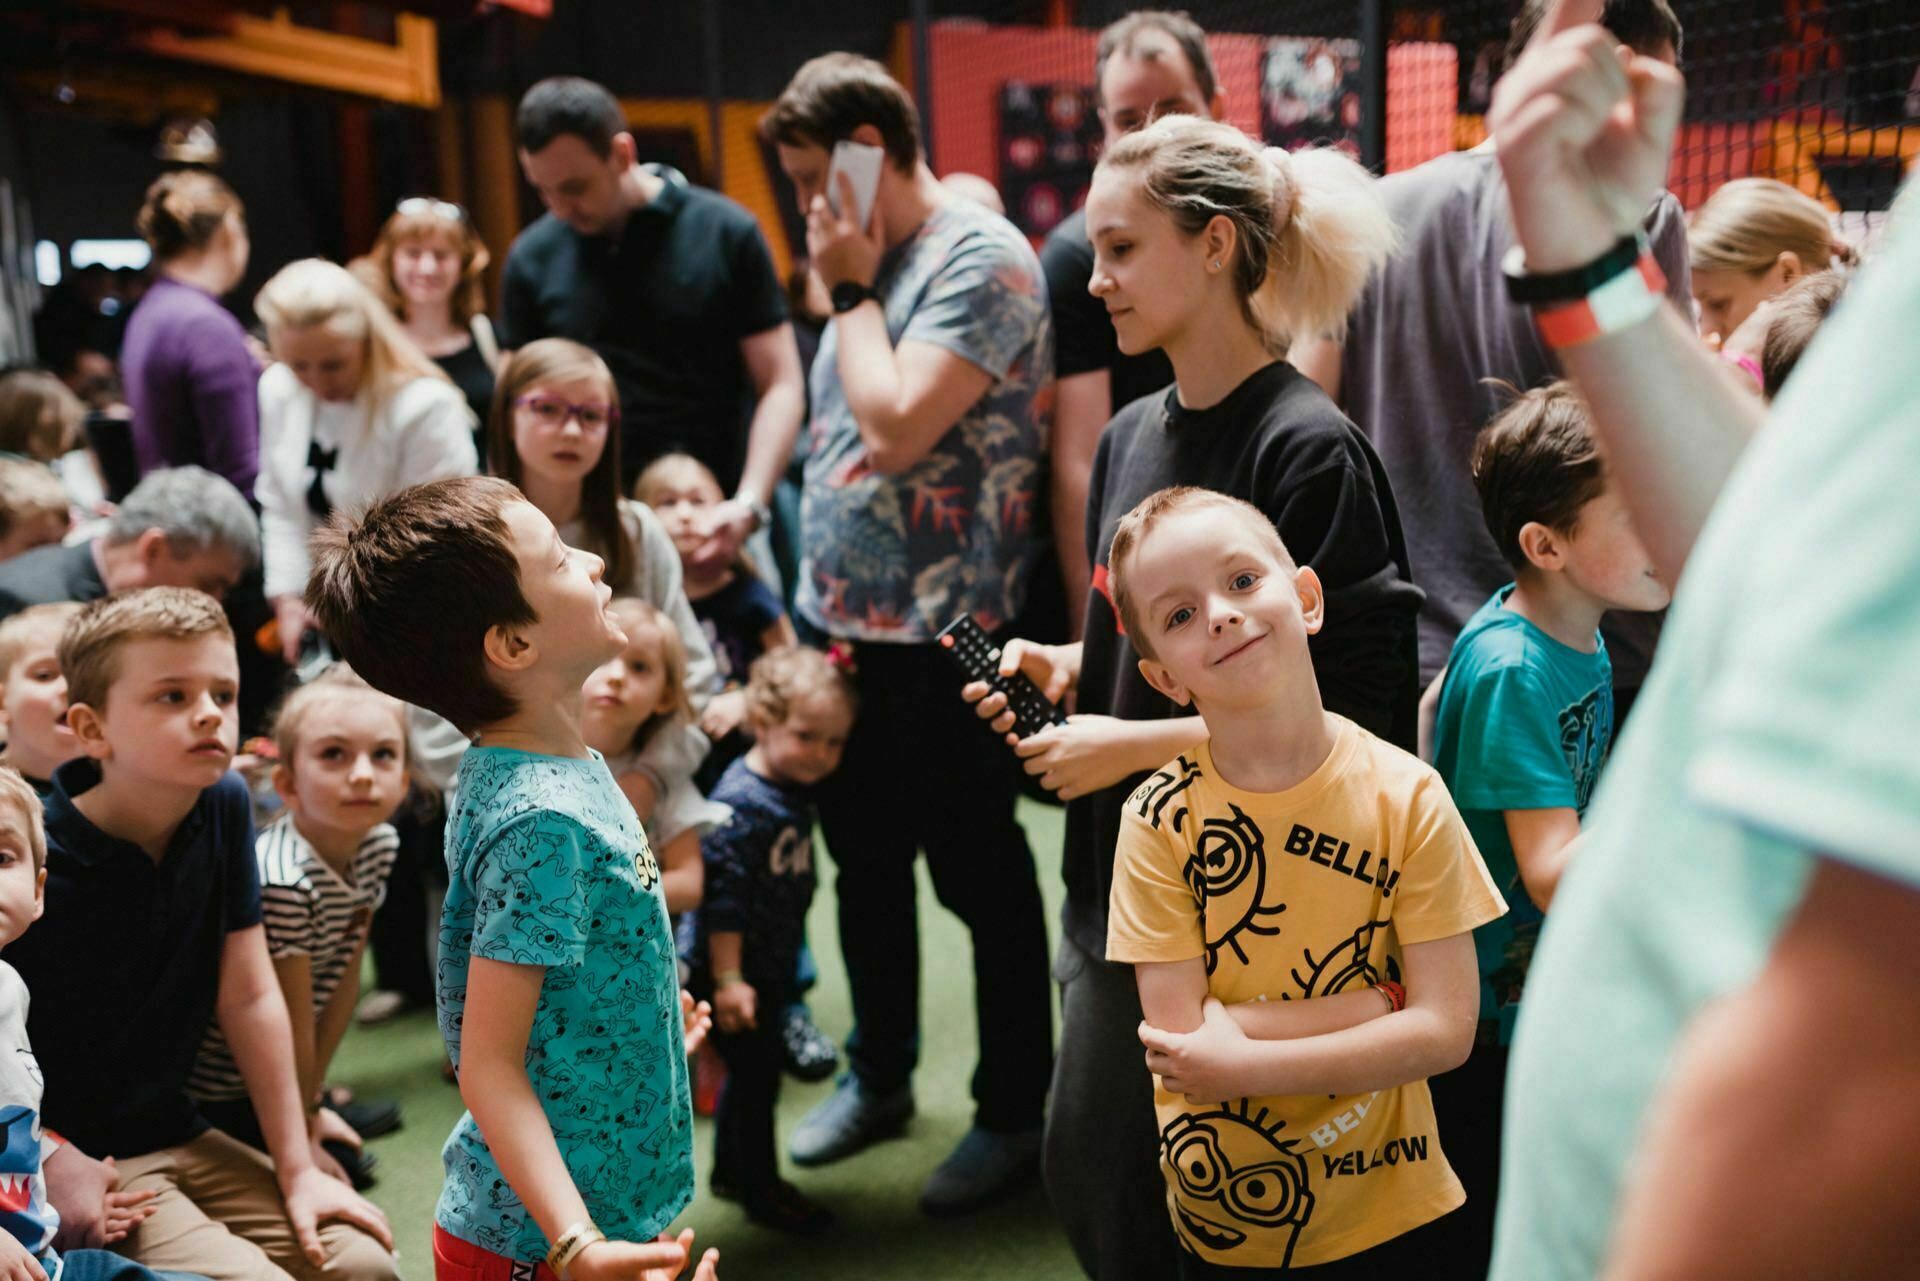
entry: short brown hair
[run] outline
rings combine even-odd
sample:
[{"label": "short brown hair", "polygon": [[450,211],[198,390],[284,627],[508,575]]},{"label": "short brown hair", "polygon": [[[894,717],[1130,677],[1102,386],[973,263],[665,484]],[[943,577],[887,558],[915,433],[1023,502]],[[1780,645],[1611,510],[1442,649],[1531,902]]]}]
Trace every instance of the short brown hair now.
[{"label": "short brown hair", "polygon": [[1116,528],[1108,556],[1109,590],[1123,629],[1138,654],[1151,660],[1157,658],[1147,640],[1138,602],[1131,595],[1127,566],[1154,527],[1167,518],[1203,506],[1219,506],[1255,529],[1267,541],[1283,566],[1294,567],[1294,560],[1270,519],[1254,505],[1224,493],[1193,486],[1174,486],[1151,493],[1123,517]]},{"label": "short brown hair", "polygon": [[412,486],[371,505],[358,519],[340,513],[312,536],[313,566],[305,595],[307,605],[341,655],[376,689],[431,710],[467,732],[513,715],[517,704],[490,678],[483,646],[489,628],[528,626],[538,620],[520,585],[518,554],[503,515],[509,504],[528,501],[511,483],[495,477],[465,477]]},{"label": "short brown hair", "polygon": [[[1618,42],[1645,56],[1654,56],[1663,44],[1670,46],[1677,61],[1683,47],[1683,28],[1668,0],[1605,0],[1600,22]],[[1551,0],[1525,0],[1511,22],[1503,66],[1510,69],[1528,46],[1551,5]]]},{"label": "short brown hair", "polygon": [[68,517],[71,505],[65,490],[58,477],[45,464],[12,458],[0,458],[0,539],[11,535],[19,524],[31,519],[50,516]]},{"label": "short brown hair", "polygon": [[244,206],[236,194],[222,179],[203,170],[185,169],[160,175],[148,188],[135,222],[139,233],[150,245],[157,261],[164,262],[189,251],[206,248],[230,215],[245,220]]},{"label": "short brown hair", "polygon": [[14,766],[0,764],[0,802],[10,803],[19,814],[29,847],[33,867],[36,873],[44,868],[46,860],[46,848],[42,800]]},{"label": "short brown hair", "polygon": [[1764,335],[1761,354],[1763,392],[1769,402],[1776,397],[1814,336],[1848,287],[1849,274],[1838,270],[1828,270],[1805,275],[1773,299],[1773,313]]},{"label": "short brown hair", "polygon": [[32,634],[41,627],[54,626],[61,633],[83,607],[79,602],[57,602],[32,606],[17,613],[0,622],[0,681],[4,681],[20,658]]},{"label": "short brown hair", "polygon": [[850,710],[858,713],[858,694],[849,676],[822,651],[804,646],[786,646],[763,654],[752,664],[746,689],[747,712],[750,724],[756,728],[774,727],[784,723],[798,700],[822,692],[833,693],[844,699]]},{"label": "short brown hair", "polygon": [[815,57],[802,65],[760,122],[759,133],[765,143],[792,146],[816,145],[829,150],[863,124],[877,129],[895,169],[908,171],[920,158],[919,114],[910,95],[877,61],[842,51]]},{"label": "short brown hair", "polygon": [[129,643],[151,639],[190,639],[217,634],[233,641],[231,626],[219,602],[200,590],[177,587],[152,587],[125,592],[87,603],[67,625],[58,647],[58,662],[67,681],[69,704],[84,704],[97,710],[104,708],[112,683],[118,679],[120,654]]},{"label": "short brown hair", "polygon": [[56,375],[38,370],[16,370],[0,376],[0,450],[21,455],[47,464],[73,449],[80,438],[87,407]]},{"label": "short brown hair", "polygon": [[1472,474],[1481,499],[1483,519],[1502,556],[1517,571],[1531,566],[1520,544],[1520,532],[1527,524],[1536,522],[1561,532],[1572,532],[1582,508],[1606,490],[1607,478],[1604,462],[1590,426],[1587,407],[1569,382],[1560,380],[1515,395],[1515,399],[1479,432],[1471,459]]},{"label": "short brown hair", "polygon": [[1115,53],[1131,58],[1141,51],[1135,48],[1140,36],[1151,31],[1171,38],[1180,49],[1191,70],[1203,101],[1211,103],[1217,91],[1218,81],[1204,31],[1185,10],[1137,10],[1127,14],[1102,30],[1097,43],[1095,74],[1096,95],[1100,94],[1105,68]]},{"label": "short brown hair", "polygon": [[383,704],[391,708],[399,722],[404,753],[406,749],[407,715],[405,705],[391,696],[372,687],[345,663],[335,663],[287,695],[274,716],[272,737],[279,763],[290,769],[299,747],[303,728],[314,707],[330,697],[355,696]]}]

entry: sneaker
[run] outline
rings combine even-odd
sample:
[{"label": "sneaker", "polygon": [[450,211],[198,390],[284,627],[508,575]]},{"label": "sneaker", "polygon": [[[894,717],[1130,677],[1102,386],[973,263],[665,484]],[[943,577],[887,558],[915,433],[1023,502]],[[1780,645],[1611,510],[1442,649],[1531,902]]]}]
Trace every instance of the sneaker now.
[{"label": "sneaker", "polygon": [[355,1149],[344,1143],[329,1140],[323,1143],[325,1150],[337,1160],[347,1174],[352,1187],[357,1191],[368,1191],[376,1182],[375,1172],[379,1164],[378,1157],[361,1149]]},{"label": "sneaker", "polygon": [[977,1127],[971,1128],[949,1156],[936,1168],[923,1187],[920,1204],[923,1212],[933,1216],[956,1216],[976,1211],[1023,1185],[1038,1168],[1042,1133],[1037,1129],[1008,1134],[991,1132]]},{"label": "sneaker", "polygon": [[790,1012],[783,1031],[784,1067],[788,1074],[804,1082],[821,1082],[834,1074],[839,1064],[838,1048],[812,1021],[805,1007],[797,1007]]},{"label": "sneaker", "polygon": [[789,1154],[795,1165],[814,1166],[827,1164],[857,1153],[873,1143],[902,1133],[915,1108],[910,1091],[904,1088],[889,1095],[871,1094],[853,1076],[843,1077],[836,1091],[804,1117],[790,1137]]},{"label": "sneaker", "polygon": [[781,1179],[764,1192],[744,1197],[742,1205],[750,1222],[778,1231],[800,1236],[818,1236],[834,1226],[835,1217],[829,1210],[805,1196],[790,1182]]},{"label": "sneaker", "polygon": [[405,994],[391,990],[375,990],[362,997],[355,1009],[355,1018],[360,1024],[368,1026],[384,1023],[407,1011],[413,1004]]}]

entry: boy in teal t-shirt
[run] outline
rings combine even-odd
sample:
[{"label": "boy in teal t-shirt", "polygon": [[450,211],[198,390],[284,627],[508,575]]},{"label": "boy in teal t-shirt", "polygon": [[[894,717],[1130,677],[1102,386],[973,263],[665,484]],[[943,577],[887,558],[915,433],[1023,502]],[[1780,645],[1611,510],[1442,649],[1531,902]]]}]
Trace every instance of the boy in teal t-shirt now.
[{"label": "boy in teal t-shirt", "polygon": [[1488,424],[1477,440],[1472,468],[1488,528],[1517,576],[1474,615],[1455,642],[1443,681],[1434,732],[1434,760],[1511,911],[1474,932],[1481,977],[1481,1025],[1476,1050],[1465,1066],[1432,1081],[1437,1113],[1461,1125],[1447,1149],[1468,1192],[1467,1205],[1450,1219],[1456,1250],[1472,1275],[1483,1275],[1490,1260],[1506,1062],[1527,969],[1547,906],[1572,856],[1582,817],[1612,740],[1612,669],[1597,627],[1607,609],[1659,610],[1669,599],[1609,482],[1582,404],[1566,382],[1523,393]]}]

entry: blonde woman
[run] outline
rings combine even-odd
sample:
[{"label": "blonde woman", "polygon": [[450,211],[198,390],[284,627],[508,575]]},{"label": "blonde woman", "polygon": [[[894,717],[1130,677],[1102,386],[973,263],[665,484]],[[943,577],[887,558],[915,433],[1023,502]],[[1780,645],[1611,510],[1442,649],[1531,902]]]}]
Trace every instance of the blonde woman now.
[{"label": "blonde woman", "polygon": [[404,332],[389,310],[342,267],[314,258],[291,263],[268,281],[254,301],[277,363],[260,377],[261,465],[255,493],[261,507],[266,594],[275,606],[283,655],[296,662],[309,622],[302,600],[309,569],[308,536],[337,508],[353,509],[414,484],[475,473],[474,418],[459,390]]},{"label": "blonde woman", "polygon": [[[391,310],[411,338],[459,387],[480,424],[487,421],[501,352],[487,314],[483,278],[491,259],[463,207],[452,202],[416,195],[402,200],[383,226],[371,251],[348,268]],[[484,435],[475,444],[484,454]]]},{"label": "blonde woman", "polygon": [[1742,178],[1724,184],[1690,217],[1688,232],[1692,284],[1701,335],[1717,350],[1761,304],[1773,298],[1804,275],[1855,262],[1855,251],[1837,236],[1830,213],[1819,201],[1786,184],[1770,178]]}]

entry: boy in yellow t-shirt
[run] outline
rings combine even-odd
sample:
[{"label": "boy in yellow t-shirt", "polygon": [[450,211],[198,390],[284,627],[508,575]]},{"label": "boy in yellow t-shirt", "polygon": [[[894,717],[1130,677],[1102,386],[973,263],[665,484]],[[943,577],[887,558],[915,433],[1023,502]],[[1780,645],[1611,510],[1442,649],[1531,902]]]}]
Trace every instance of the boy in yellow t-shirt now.
[{"label": "boy in yellow t-shirt", "polygon": [[1161,1161],[1185,1279],[1307,1271],[1314,1279],[1387,1275],[1400,1264],[1429,1271],[1416,1229],[1461,1205],[1465,1195],[1440,1149],[1426,1078],[1461,1064],[1474,1043],[1479,981],[1471,931],[1506,909],[1440,779],[1429,767],[1322,707],[1307,647],[1326,606],[1316,574],[1294,564],[1270,522],[1249,504],[1209,491],[1181,487],[1152,494],[1119,524],[1108,561],[1116,604],[1149,684],[1204,715],[1211,738],[1155,773],[1126,803],[1111,896],[1108,959],[1134,964],[1146,1021],[1141,1029],[1162,1129]]}]

